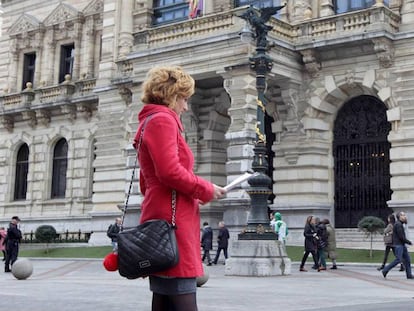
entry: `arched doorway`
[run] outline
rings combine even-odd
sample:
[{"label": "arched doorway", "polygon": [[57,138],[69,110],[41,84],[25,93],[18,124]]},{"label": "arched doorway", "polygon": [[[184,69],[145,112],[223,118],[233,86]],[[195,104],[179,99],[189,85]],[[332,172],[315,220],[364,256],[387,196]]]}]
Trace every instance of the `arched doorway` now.
[{"label": "arched doorway", "polygon": [[390,178],[389,166],[390,162],[389,154],[390,144],[387,139],[391,126],[386,117],[386,106],[377,98],[365,95],[356,97],[347,102],[340,110],[335,121],[333,147],[335,178],[335,227],[340,228],[356,227],[360,219],[365,216],[376,216],[385,220],[388,214],[392,213],[386,202],[391,199]]}]

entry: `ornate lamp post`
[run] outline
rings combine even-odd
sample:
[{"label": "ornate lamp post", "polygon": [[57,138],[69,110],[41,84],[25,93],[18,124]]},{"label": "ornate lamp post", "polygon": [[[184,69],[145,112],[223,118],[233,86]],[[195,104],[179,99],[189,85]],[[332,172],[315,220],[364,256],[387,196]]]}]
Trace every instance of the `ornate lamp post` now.
[{"label": "ornate lamp post", "polygon": [[268,214],[268,197],[272,194],[271,187],[272,179],[266,175],[268,167],[268,162],[266,152],[265,117],[265,110],[266,100],[264,95],[266,87],[266,76],[271,70],[273,65],[273,61],[266,53],[268,43],[267,34],[273,28],[265,23],[275,14],[286,5],[281,6],[262,8],[260,10],[260,15],[252,6],[243,14],[239,17],[244,18],[250,27],[244,27],[241,33],[241,37],[242,41],[246,41],[246,37],[252,39],[256,39],[256,46],[255,55],[249,58],[250,64],[250,68],[256,72],[257,108],[256,141],[254,149],[254,156],[252,165],[252,169],[258,173],[247,180],[251,187],[247,192],[251,198],[251,208],[246,228],[238,237],[239,240],[275,240],[275,233],[270,229]]}]

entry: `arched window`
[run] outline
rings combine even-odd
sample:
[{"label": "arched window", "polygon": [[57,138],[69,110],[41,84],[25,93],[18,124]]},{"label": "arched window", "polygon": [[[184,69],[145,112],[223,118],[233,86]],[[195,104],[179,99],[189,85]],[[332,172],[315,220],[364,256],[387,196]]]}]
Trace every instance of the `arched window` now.
[{"label": "arched window", "polygon": [[[335,10],[337,14],[353,11],[358,10],[365,9],[373,6],[376,2],[375,0],[337,0],[333,3],[335,3]],[[387,7],[389,4],[389,0],[384,0],[384,3]]]},{"label": "arched window", "polygon": [[54,150],[53,157],[52,185],[51,198],[65,198],[66,184],[67,160],[68,145],[65,139],[60,139],[57,143]]},{"label": "arched window", "polygon": [[20,148],[17,154],[16,165],[15,183],[14,196],[14,200],[26,200],[27,186],[28,165],[29,165],[28,159],[29,155],[29,149],[27,144],[23,144]]}]

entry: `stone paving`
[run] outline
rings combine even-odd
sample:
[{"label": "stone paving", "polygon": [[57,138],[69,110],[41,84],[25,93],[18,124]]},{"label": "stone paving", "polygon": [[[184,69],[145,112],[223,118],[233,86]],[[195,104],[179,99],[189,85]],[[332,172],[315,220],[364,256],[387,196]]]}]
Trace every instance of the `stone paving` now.
[{"label": "stone paving", "polygon": [[[297,263],[292,263],[292,275],[271,277],[237,277],[224,275],[224,264],[209,267],[209,281],[198,289],[197,298],[200,311],[220,311],[253,310],[257,309],[291,311],[307,310],[354,311],[389,310],[393,308],[400,310],[414,310],[414,280],[407,280],[404,274],[395,269],[391,271],[386,279],[371,265],[342,264],[338,270],[299,272]],[[148,289],[147,279],[129,280],[121,278],[118,273],[104,271],[101,260],[83,260],[73,259],[61,260],[31,259],[34,269],[32,276],[25,280],[18,280],[10,273],[0,273],[0,310],[27,311],[83,311],[87,310],[114,311],[150,310],[151,294]]]}]

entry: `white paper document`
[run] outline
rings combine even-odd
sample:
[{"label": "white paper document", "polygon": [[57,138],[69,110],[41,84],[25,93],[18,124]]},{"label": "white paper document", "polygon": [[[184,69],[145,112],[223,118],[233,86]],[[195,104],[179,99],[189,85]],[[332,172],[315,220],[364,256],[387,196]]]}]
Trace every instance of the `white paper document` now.
[{"label": "white paper document", "polygon": [[250,177],[259,175],[260,174],[256,172],[254,173],[245,172],[247,173],[245,173],[234,180],[223,188],[227,190],[225,191],[228,191],[234,188],[245,181],[247,181]]}]

